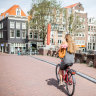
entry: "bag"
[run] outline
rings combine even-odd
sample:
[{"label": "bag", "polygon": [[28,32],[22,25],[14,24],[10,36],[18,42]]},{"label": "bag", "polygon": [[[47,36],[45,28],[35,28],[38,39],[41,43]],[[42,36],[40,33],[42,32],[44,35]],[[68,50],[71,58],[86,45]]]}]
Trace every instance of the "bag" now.
[{"label": "bag", "polygon": [[66,64],[70,64],[74,63],[74,54],[69,53],[66,49],[66,54],[63,59],[63,63]]},{"label": "bag", "polygon": [[64,58],[64,57],[66,53],[66,49],[64,48],[60,48],[59,53],[58,51],[58,55],[60,58]]}]

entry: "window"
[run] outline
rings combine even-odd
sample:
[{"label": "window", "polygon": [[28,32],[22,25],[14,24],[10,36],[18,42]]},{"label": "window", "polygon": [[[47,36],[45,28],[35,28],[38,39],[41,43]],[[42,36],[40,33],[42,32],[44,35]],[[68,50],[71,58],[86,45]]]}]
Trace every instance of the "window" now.
[{"label": "window", "polygon": [[10,28],[15,28],[15,22],[12,22],[11,20],[10,24]]},{"label": "window", "polygon": [[2,26],[0,23],[0,28],[1,30]]},{"label": "window", "polygon": [[58,10],[56,10],[56,14],[60,14],[60,11]]},{"label": "window", "polygon": [[18,8],[16,10],[16,15],[19,16],[21,15],[21,10],[22,9]]},{"label": "window", "polygon": [[60,11],[58,10],[56,10],[56,15],[59,16],[60,16]]},{"label": "window", "polygon": [[3,27],[3,21],[2,23],[2,29]]},{"label": "window", "polygon": [[42,39],[42,34],[39,34],[39,39],[43,40]]},{"label": "window", "polygon": [[10,38],[14,38],[15,36],[14,37],[15,33],[14,35],[14,30],[10,30]]},{"label": "window", "polygon": [[22,23],[22,29],[26,29],[26,23]]},{"label": "window", "polygon": [[2,36],[0,31],[0,33],[0,39]]},{"label": "window", "polygon": [[90,31],[90,26],[88,26],[88,31]]},{"label": "window", "polygon": [[3,27],[3,23],[0,23],[0,29],[4,28]]},{"label": "window", "polygon": [[89,20],[90,24],[91,22],[91,17]]},{"label": "window", "polygon": [[17,30],[16,35],[16,37],[20,37],[20,30]]},{"label": "window", "polygon": [[84,37],[85,36],[82,32],[82,37]]},{"label": "window", "polygon": [[93,26],[91,26],[91,30],[93,31]]},{"label": "window", "polygon": [[36,33],[34,33],[34,39],[37,39],[38,38],[38,34]]},{"label": "window", "polygon": [[83,30],[85,27],[85,25],[82,25]]},{"label": "window", "polygon": [[61,44],[62,41],[60,40],[58,40],[58,44]]},{"label": "window", "polygon": [[58,42],[59,44],[59,39]]},{"label": "window", "polygon": [[93,50],[95,50],[95,43],[93,43]]},{"label": "window", "polygon": [[62,31],[59,31],[58,33],[58,37],[62,37]]},{"label": "window", "polygon": [[26,38],[26,30],[23,30],[22,33],[22,38]]},{"label": "window", "polygon": [[0,34],[0,38],[3,38],[3,32],[1,30]]},{"label": "window", "polygon": [[16,22],[16,29],[20,29],[20,22]]},{"label": "window", "polygon": [[30,32],[29,37],[30,38],[32,38],[32,32]]},{"label": "window", "polygon": [[51,37],[55,36],[54,35],[54,31],[51,31]]},{"label": "window", "polygon": [[96,26],[94,26],[94,31],[96,31]]},{"label": "window", "polygon": [[69,15],[70,14],[72,13],[72,9],[70,7],[68,10]]},{"label": "window", "polygon": [[91,48],[91,42],[90,44],[90,50]]},{"label": "window", "polygon": [[78,35],[81,36],[81,34]]},{"label": "window", "polygon": [[88,44],[88,50],[89,48],[89,42]]},{"label": "window", "polygon": [[54,39],[51,40],[52,44],[54,43],[53,40]]},{"label": "window", "polygon": [[55,24],[54,27],[54,29],[58,29],[58,24]]}]

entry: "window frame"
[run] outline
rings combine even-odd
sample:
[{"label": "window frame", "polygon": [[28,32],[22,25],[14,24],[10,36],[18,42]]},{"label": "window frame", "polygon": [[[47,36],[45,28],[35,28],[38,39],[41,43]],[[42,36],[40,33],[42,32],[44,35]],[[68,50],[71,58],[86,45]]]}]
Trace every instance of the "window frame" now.
[{"label": "window frame", "polygon": [[17,37],[17,31],[19,30],[20,32],[21,33],[21,30],[19,29],[17,29],[16,32],[16,38],[19,38],[21,37],[21,34],[20,35],[20,37]]},{"label": "window frame", "polygon": [[[10,38],[15,38],[15,30],[13,29],[10,29]],[[13,30],[14,32],[14,37],[11,36],[11,31]]]},{"label": "window frame", "polygon": [[[26,38],[26,34],[26,30],[22,30],[22,38]],[[24,34],[25,33],[25,37],[23,37],[23,32]],[[24,31],[25,31],[25,32],[24,32]]]}]

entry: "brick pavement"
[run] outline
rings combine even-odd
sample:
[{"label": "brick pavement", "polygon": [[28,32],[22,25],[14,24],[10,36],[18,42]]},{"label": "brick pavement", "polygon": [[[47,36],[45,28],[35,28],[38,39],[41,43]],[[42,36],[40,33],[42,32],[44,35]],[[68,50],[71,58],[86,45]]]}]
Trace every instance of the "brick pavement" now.
[{"label": "brick pavement", "polygon": [[[73,69],[80,72],[85,74],[94,78],[96,78],[96,68],[86,66],[88,65],[83,63],[79,64],[81,63],[76,63],[72,66],[72,70]],[[38,55],[34,55],[32,56],[37,57],[44,60],[55,63],[56,64],[60,63],[60,59],[55,57],[46,56]]]},{"label": "brick pavement", "polygon": [[[55,67],[46,63],[35,59],[29,56],[22,56],[1,54],[0,57],[0,96],[67,96],[65,90],[63,90],[63,88],[58,86],[56,79],[55,72]],[[76,90],[74,96],[96,96],[96,84],[93,83],[76,75]],[[83,70],[87,70],[86,73],[91,75],[93,73],[94,75],[94,72],[96,77],[96,69],[85,66],[87,65],[79,64],[74,64],[74,66],[73,68],[79,71],[86,72]],[[59,59],[57,58],[45,56],[35,56],[37,57],[54,62],[55,63],[59,63]]]}]

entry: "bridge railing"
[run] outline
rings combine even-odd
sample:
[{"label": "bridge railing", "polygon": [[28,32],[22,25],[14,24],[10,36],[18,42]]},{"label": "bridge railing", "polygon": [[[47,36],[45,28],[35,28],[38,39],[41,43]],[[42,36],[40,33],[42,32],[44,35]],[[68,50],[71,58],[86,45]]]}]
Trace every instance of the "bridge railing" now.
[{"label": "bridge railing", "polygon": [[[85,63],[89,66],[92,66],[96,68],[96,54],[94,54],[96,51],[92,54],[80,53],[75,53],[75,62],[78,63]],[[58,52],[54,50],[50,50],[42,49],[40,50],[39,51],[40,56],[41,55],[45,55],[58,57]]]}]

